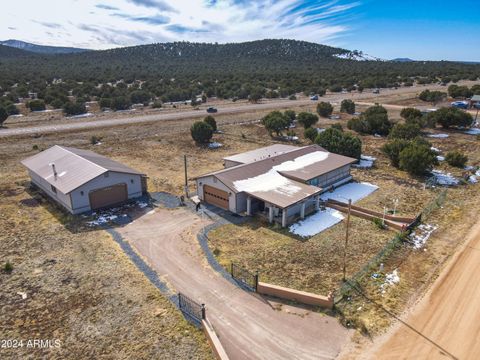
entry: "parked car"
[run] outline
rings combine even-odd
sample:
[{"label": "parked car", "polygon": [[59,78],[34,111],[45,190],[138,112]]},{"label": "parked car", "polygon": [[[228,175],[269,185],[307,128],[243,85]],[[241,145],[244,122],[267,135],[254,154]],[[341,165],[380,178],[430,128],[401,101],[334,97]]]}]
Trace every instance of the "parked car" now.
[{"label": "parked car", "polygon": [[377,88],[373,90],[374,95],[375,94],[379,94],[380,92],[381,91]]},{"label": "parked car", "polygon": [[214,107],[210,107],[206,109],[207,113],[216,113],[218,110]]},{"label": "parked car", "polygon": [[310,97],[310,100],[315,101],[319,99],[318,95],[314,95]]},{"label": "parked car", "polygon": [[452,102],[451,105],[453,107],[463,109],[468,109],[468,103],[463,101],[454,101],[456,102]]}]

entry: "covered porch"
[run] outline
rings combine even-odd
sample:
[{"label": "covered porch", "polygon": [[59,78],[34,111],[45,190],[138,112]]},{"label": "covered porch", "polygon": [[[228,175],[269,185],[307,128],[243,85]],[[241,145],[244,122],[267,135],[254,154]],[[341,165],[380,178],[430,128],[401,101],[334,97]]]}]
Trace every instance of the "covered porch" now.
[{"label": "covered porch", "polygon": [[262,199],[257,196],[247,195],[247,208],[246,212],[247,216],[257,215],[264,218],[270,223],[279,223],[283,228],[299,220],[303,219],[308,215],[319,210],[321,205],[320,194],[316,194],[306,197],[306,198],[288,205],[284,206]]}]

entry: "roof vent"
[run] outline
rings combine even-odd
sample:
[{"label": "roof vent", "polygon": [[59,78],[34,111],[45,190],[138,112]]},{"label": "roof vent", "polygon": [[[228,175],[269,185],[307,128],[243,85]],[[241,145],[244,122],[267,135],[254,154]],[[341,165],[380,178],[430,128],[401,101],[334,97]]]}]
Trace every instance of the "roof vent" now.
[{"label": "roof vent", "polygon": [[57,173],[56,168],[54,163],[52,163],[48,164],[52,167],[53,174],[55,179],[57,178]]}]

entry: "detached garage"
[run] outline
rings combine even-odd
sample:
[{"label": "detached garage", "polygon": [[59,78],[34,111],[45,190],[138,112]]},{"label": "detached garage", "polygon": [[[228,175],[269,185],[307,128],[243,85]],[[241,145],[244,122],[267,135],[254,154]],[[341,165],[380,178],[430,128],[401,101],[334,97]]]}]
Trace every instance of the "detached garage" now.
[{"label": "detached garage", "polygon": [[128,200],[141,196],[147,192],[146,183],[146,175],[120,163],[90,151],[56,145],[51,148],[22,161],[23,165],[27,167],[32,183],[41,189],[50,197],[73,214],[77,214],[120,204]]}]

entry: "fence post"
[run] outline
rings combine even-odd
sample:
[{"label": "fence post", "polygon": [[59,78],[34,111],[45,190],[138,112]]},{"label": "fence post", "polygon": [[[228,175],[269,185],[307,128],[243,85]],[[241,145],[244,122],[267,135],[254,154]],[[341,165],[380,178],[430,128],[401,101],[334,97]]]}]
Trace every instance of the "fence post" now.
[{"label": "fence post", "polygon": [[206,311],[205,304],[201,304],[201,315],[203,320],[206,320]]},{"label": "fence post", "polygon": [[179,292],[178,294],[179,308],[181,311],[182,309],[181,294],[180,292]]},{"label": "fence post", "polygon": [[234,268],[233,270],[234,265],[232,261],[230,267],[230,273],[233,278],[234,272]]},{"label": "fence post", "polygon": [[257,292],[259,279],[259,275],[258,270],[257,270],[254,277],[255,285],[255,292]]}]

